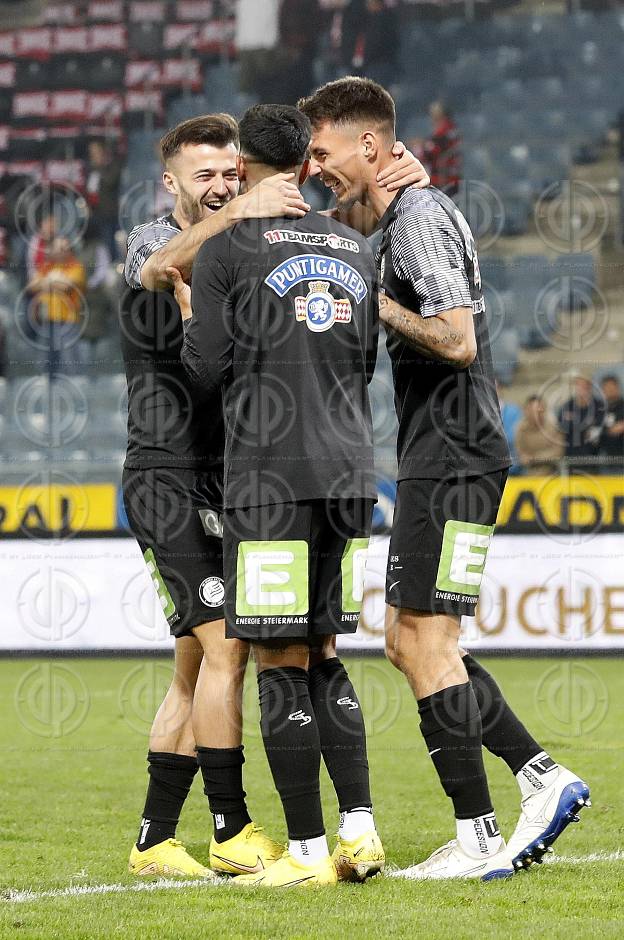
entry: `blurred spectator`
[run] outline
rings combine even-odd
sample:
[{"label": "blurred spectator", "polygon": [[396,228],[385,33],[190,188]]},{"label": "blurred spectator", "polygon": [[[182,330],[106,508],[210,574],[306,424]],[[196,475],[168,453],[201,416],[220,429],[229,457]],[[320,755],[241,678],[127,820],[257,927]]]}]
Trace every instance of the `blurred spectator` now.
[{"label": "blurred spectator", "polygon": [[595,395],[591,380],[582,374],[574,375],[573,395],[560,409],[558,415],[558,423],[565,440],[565,454],[571,468],[595,472],[597,464],[590,459],[597,456],[605,417],[605,409],[603,401]]},{"label": "blurred spectator", "polygon": [[547,475],[557,472],[559,461],[563,455],[565,447],[564,437],[553,420],[548,416],[543,399],[536,394],[528,398],[524,407],[524,415],[518,424],[515,435],[515,448],[520,464],[525,471],[537,475]]},{"label": "blurred spectator", "polygon": [[280,101],[295,104],[299,98],[310,93],[314,85],[314,61],[316,49],[317,32],[313,25],[318,21],[319,7],[317,0],[282,0],[279,17],[279,38],[280,56],[284,59],[281,79],[282,85],[282,94]]},{"label": "blurred spectator", "polygon": [[87,182],[87,193],[92,216],[99,231],[100,237],[109,250],[111,257],[115,258],[117,254],[115,235],[118,228],[120,180],[121,174],[121,165],[108,144],[101,140],[91,140],[88,145],[89,171]]},{"label": "blurred spectator", "polygon": [[84,266],[72,251],[68,238],[56,237],[49,247],[46,259],[39,267],[35,276],[28,284],[28,288],[33,296],[40,335],[48,338],[50,358],[50,375],[54,376],[60,372],[62,363],[64,372],[75,372],[80,358],[78,347],[83,326],[83,295],[86,285],[86,274]]},{"label": "blurred spectator", "polygon": [[605,463],[604,472],[621,472],[624,459],[624,400],[619,379],[614,375],[607,375],[602,379],[601,387],[605,402],[606,410],[604,424],[600,440],[600,454],[608,459]]},{"label": "blurred spectator", "polygon": [[110,333],[113,322],[117,324],[117,317],[112,315],[115,308],[114,300],[107,285],[112,259],[107,246],[100,240],[98,230],[92,218],[87,228],[78,256],[85,269],[87,281],[85,295],[87,314],[82,333],[81,341],[87,360],[92,361],[96,358],[97,343]]},{"label": "blurred spectator", "polygon": [[396,5],[388,0],[351,0],[345,5],[341,22],[341,57],[343,66],[349,71],[364,75],[384,84],[394,84],[397,80],[397,59],[400,49],[400,36],[398,12]]},{"label": "blurred spectator", "polygon": [[504,430],[509,445],[514,466],[518,466],[518,456],[515,449],[515,442],[516,428],[522,417],[522,411],[520,407],[514,403],[508,402],[504,400],[502,387],[497,380],[496,387]]},{"label": "blurred spectator", "polygon": [[[236,45],[240,66],[239,86],[241,91],[251,95],[262,101],[276,101],[274,89],[283,84],[283,77],[279,73],[279,68],[276,62],[276,54],[279,38],[279,22],[280,0],[263,0],[262,4],[254,0],[238,0],[236,7]],[[310,23],[310,30],[314,32],[314,24]]]},{"label": "blurred spectator", "polygon": [[441,101],[436,101],[429,106],[429,113],[432,123],[432,134],[430,139],[421,144],[421,158],[428,167],[431,178],[431,184],[451,196],[457,195],[461,178],[461,140],[458,129],[453,120],[450,112]]},{"label": "blurred spectator", "polygon": [[46,212],[41,218],[37,231],[31,238],[28,244],[26,259],[26,278],[27,282],[31,281],[35,276],[37,271],[43,264],[46,260],[49,248],[56,234],[56,220],[53,212]]}]

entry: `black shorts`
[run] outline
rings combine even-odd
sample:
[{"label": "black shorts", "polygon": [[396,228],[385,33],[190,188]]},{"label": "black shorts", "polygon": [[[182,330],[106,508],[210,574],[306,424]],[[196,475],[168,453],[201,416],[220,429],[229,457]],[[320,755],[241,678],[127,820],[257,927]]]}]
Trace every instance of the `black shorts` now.
[{"label": "black shorts", "polygon": [[228,510],[224,514],[224,564],[226,588],[226,636],[256,641],[301,639],[307,640],[319,635],[347,634],[356,632],[363,597],[364,573],[370,533],[374,500],[347,499],[343,500],[319,500]]},{"label": "black shorts", "polygon": [[412,479],[399,481],[389,550],[386,586],[386,601],[390,606],[458,616],[474,614],[479,596],[484,567],[508,473],[506,469],[478,477],[448,478],[442,480]]},{"label": "black shorts", "polygon": [[172,634],[177,637],[191,635],[193,628],[203,623],[224,619],[224,601],[222,517],[222,477],[220,473],[173,468],[153,468],[144,470],[124,469],[122,482],[124,502],[131,530],[138,542],[159,597],[160,603]]}]

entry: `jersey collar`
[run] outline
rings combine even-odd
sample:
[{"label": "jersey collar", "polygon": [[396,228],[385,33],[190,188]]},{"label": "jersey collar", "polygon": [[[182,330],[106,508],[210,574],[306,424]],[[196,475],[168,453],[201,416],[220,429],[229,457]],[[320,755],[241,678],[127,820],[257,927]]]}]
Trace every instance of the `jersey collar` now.
[{"label": "jersey collar", "polygon": [[395,197],[379,220],[373,231],[378,231],[385,232],[394,220],[396,215],[396,211],[399,201],[410,186],[403,186],[397,193]]}]

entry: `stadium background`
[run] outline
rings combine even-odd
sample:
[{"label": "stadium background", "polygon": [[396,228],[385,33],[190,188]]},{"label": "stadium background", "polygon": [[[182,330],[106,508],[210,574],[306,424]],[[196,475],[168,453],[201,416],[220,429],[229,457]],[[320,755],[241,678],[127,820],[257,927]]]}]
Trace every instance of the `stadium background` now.
[{"label": "stadium background", "polygon": [[[167,209],[155,146],[164,129],[191,115],[224,109],[237,115],[259,98],[292,101],[323,80],[354,71],[385,81],[397,100],[399,135],[431,164],[434,145],[443,151],[435,174],[450,186],[478,237],[495,363],[511,441],[519,408],[529,394],[540,395],[553,422],[570,397],[577,371],[593,382],[587,408],[571,412],[566,441],[539,474],[517,462],[502,508],[477,622],[466,622],[467,635],[477,648],[614,649],[624,647],[624,588],[620,537],[624,508],[624,433],[604,446],[607,421],[600,380],[608,373],[624,380],[624,325],[621,173],[624,45],[624,6],[610,4],[517,3],[438,3],[287,0],[281,3],[100,0],[96,2],[3,3],[0,39],[0,249],[4,266],[0,278],[0,476],[1,590],[9,616],[0,634],[1,648],[53,652],[72,649],[163,649],[171,642],[137,548],[127,535],[119,482],[125,443],[125,391],[116,303],[121,287],[125,238],[131,226]],[[380,500],[375,515],[377,538],[357,647],[381,646],[383,559],[394,499],[394,420],[389,363],[383,349],[373,387]],[[31,284],[51,232],[67,237],[87,279],[76,297],[77,331],[58,366],[50,354],[50,335]],[[437,139],[427,109],[436,100],[445,102],[454,119]],[[308,198],[319,209],[328,203],[322,185],[307,185]]]},{"label": "stadium background", "polygon": [[[621,936],[621,663],[586,654],[624,649],[623,450],[602,447],[607,423],[600,379],[607,373],[624,378],[622,144],[624,9],[620,3],[350,0],[62,2],[0,0],[0,645],[0,713],[3,717],[1,790],[0,937],[222,936],[251,937],[417,936],[500,937],[545,927],[551,937]],[[594,382],[587,408],[572,411],[569,438],[539,475],[518,464],[507,488],[477,621],[466,622],[468,648],[503,653],[492,667],[510,702],[541,741],[592,784],[595,809],[561,841],[557,864],[498,885],[422,885],[377,879],[361,891],[345,886],[317,897],[244,898],[187,883],[155,891],[124,874],[145,787],[144,756],[151,721],[171,678],[171,662],[147,654],[170,650],[165,622],[134,542],[126,534],[118,484],[125,441],[124,392],[117,313],[125,235],[132,225],[165,210],[154,144],[165,128],[190,115],[222,109],[238,114],[255,99],[292,100],[320,81],[356,71],[386,82],[397,100],[400,137],[433,156],[428,105],[441,98],[452,111],[461,146],[451,150],[451,174],[461,178],[456,196],[478,236],[496,365],[509,428],[528,395],[541,394],[553,422],[569,398],[577,370]],[[392,863],[402,867],[428,855],[448,834],[448,809],[418,737],[414,704],[404,679],[379,657],[349,663],[367,721],[377,820]],[[52,383],[49,336],[29,287],[51,216],[59,233],[67,235],[89,281],[76,303],[80,329]],[[393,507],[394,422],[388,362],[382,355],[373,386],[380,497],[359,648],[379,647],[384,538]],[[269,781],[258,731],[257,695],[251,676],[245,698],[246,783],[254,814],[276,838],[284,836],[281,809]],[[198,859],[207,859],[208,820],[204,797],[196,786],[185,808],[179,835]],[[509,832],[517,817],[516,785],[498,762],[485,755],[502,832]],[[322,783],[328,825],[337,808],[325,776]],[[308,188],[310,201],[327,204],[323,188]],[[514,658],[516,649],[548,658]]]}]

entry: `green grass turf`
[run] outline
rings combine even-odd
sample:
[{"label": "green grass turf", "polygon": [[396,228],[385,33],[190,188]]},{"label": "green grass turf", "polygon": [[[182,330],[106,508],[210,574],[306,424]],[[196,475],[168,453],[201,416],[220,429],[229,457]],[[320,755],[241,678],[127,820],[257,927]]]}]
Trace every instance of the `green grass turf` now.
[{"label": "green grass turf", "polygon": [[[0,766],[0,887],[40,890],[104,883],[131,883],[126,859],[137,831],[146,785],[145,756],[149,723],[171,669],[164,660],[36,660],[0,661],[1,762]],[[364,885],[305,891],[240,893],[227,886],[115,895],[45,899],[16,904],[0,900],[0,937],[291,938],[445,938],[549,935],[553,937],[624,937],[622,862],[599,861],[590,863],[546,865],[502,883],[417,883],[378,878]],[[618,660],[489,660],[485,661],[533,733],[553,755],[585,777],[592,787],[593,808],[557,842],[557,854],[576,857],[598,852],[611,853],[624,847],[622,803],[622,662]],[[443,796],[419,734],[416,707],[402,678],[382,659],[358,659],[349,666],[367,716],[370,758],[378,825],[390,862],[402,867],[422,859],[454,834],[450,802]],[[246,783],[253,817],[278,838],[286,837],[281,810],[273,789],[258,733],[254,681],[249,681],[246,697]],[[197,780],[181,819],[179,835],[198,858],[206,860],[211,819]],[[494,801],[503,833],[515,826],[519,804],[517,786],[505,765],[486,756]],[[323,794],[328,834],[336,831],[336,803],[323,770]],[[64,685],[63,677],[76,686],[75,698]],[[60,718],[56,725],[46,723],[51,710]],[[62,666],[70,672],[48,672]]]}]

